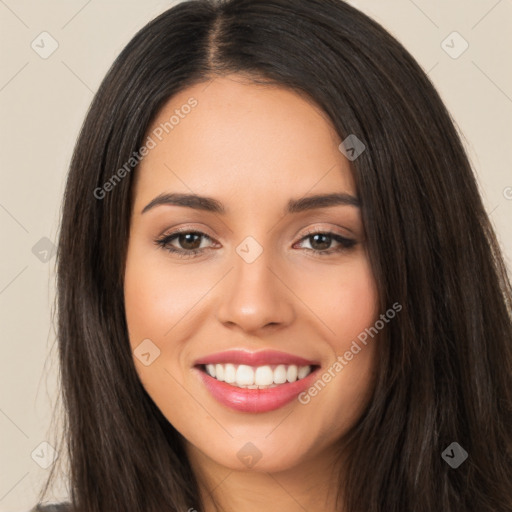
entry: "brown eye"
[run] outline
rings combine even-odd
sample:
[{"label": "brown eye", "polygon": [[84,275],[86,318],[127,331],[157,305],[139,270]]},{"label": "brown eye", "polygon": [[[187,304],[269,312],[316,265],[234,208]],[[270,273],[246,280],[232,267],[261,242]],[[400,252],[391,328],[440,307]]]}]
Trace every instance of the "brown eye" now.
[{"label": "brown eye", "polygon": [[[212,239],[204,233],[196,231],[181,231],[166,235],[159,239],[155,240],[155,244],[180,257],[190,257],[203,252],[206,248],[200,248],[202,238],[210,240]],[[176,240],[178,247],[170,244]]]},{"label": "brown eye", "polygon": [[[310,244],[311,248],[305,247],[306,250],[311,251],[319,255],[328,255],[341,252],[350,249],[357,243],[356,240],[347,238],[332,232],[313,232],[309,233],[301,239],[301,241],[308,240]],[[339,247],[331,249],[331,245],[333,241],[339,244]]]},{"label": "brown eye", "polygon": [[314,250],[325,250],[329,248],[332,242],[332,238],[328,235],[323,233],[311,235],[309,237],[311,245]]},{"label": "brown eye", "polygon": [[[191,250],[198,249],[200,245],[201,239],[201,235],[194,233],[186,233],[184,234],[180,234],[175,238],[178,242],[181,248]],[[199,240],[199,245],[198,243]]]}]

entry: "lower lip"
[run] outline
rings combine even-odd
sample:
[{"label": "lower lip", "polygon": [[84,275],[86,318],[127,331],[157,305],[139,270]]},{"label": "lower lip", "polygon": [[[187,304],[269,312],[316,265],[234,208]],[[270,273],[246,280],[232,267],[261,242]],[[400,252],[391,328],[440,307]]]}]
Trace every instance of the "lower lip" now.
[{"label": "lower lip", "polygon": [[198,368],[196,368],[200,375],[202,381],[215,399],[222,404],[232,409],[242,412],[262,413],[278,409],[292,401],[302,392],[309,387],[314,380],[320,368],[318,367],[307,376],[295,382],[282,384],[272,388],[262,389],[257,389],[239,388],[217,380]]}]

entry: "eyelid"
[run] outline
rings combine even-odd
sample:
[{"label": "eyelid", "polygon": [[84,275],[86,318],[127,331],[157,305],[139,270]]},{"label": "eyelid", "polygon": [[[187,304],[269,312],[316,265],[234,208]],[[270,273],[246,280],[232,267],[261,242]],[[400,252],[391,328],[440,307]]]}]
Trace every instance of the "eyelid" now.
[{"label": "eyelid", "polygon": [[[351,230],[347,228],[341,228],[340,226],[336,226],[331,224],[327,227],[323,226],[318,226],[318,224],[313,227],[308,227],[303,234],[300,229],[296,236],[300,236],[301,239],[305,236],[320,233],[327,233],[331,232],[344,238],[357,238],[357,235]],[[348,235],[342,232],[343,229],[349,232]]]},{"label": "eyelid", "polygon": [[195,227],[187,225],[188,226],[183,226],[176,228],[169,228],[163,231],[157,238],[161,239],[172,235],[184,232],[184,233],[195,232],[205,235],[212,239],[216,238],[208,232],[208,228],[202,226],[200,227]]}]

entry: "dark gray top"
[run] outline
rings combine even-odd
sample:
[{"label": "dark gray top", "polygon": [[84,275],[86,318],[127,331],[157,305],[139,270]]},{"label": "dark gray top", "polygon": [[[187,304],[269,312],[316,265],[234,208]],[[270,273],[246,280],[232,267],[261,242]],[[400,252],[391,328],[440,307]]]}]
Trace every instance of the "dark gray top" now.
[{"label": "dark gray top", "polygon": [[30,512],[72,512],[71,505],[68,501],[64,503],[52,504],[45,505],[39,504],[34,507]]}]

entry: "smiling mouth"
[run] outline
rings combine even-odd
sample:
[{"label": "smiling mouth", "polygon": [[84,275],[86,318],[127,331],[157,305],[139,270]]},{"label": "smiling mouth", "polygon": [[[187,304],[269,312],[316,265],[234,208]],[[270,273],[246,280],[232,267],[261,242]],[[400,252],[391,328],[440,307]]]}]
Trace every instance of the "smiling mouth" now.
[{"label": "smiling mouth", "polygon": [[320,365],[309,365],[301,366],[292,364],[288,365],[284,364],[272,365],[252,366],[241,364],[224,363],[222,364],[202,364],[195,366],[200,370],[216,380],[230,385],[237,388],[250,389],[268,389],[296,382],[304,378],[317,369]]}]

